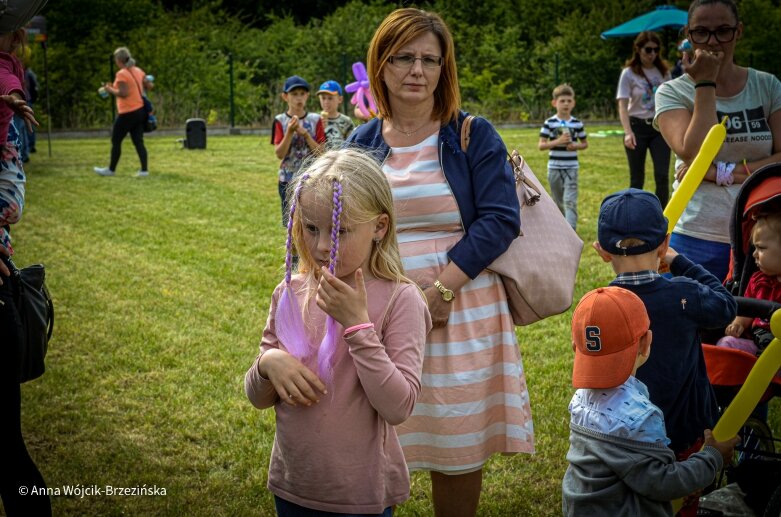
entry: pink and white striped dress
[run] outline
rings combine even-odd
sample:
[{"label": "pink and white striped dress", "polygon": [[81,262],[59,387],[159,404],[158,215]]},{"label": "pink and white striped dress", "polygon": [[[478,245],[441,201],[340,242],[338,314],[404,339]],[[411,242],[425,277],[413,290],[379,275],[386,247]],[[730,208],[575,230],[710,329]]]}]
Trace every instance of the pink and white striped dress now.
[{"label": "pink and white striped dress", "polygon": [[[431,330],[426,344],[422,380],[423,386],[412,416],[397,428],[407,464],[411,470],[431,470],[445,472],[465,472],[480,468],[493,453],[534,452],[533,428],[527,387],[504,288],[498,275],[484,270],[478,277],[469,282],[456,293],[447,326]],[[441,168],[437,152],[438,132],[416,145],[408,147],[394,147],[382,167],[392,187],[400,248],[406,274],[420,285],[431,285],[448,263],[447,251],[460,240],[464,233],[457,204]]]}]

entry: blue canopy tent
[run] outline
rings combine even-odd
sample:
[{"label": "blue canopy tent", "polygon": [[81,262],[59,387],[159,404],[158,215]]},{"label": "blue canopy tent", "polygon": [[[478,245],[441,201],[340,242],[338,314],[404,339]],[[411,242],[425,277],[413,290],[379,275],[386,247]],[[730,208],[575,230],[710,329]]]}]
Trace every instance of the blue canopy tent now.
[{"label": "blue canopy tent", "polygon": [[670,5],[657,6],[655,10],[644,14],[606,31],[601,34],[602,39],[629,37],[633,37],[643,31],[658,31],[661,29],[679,29],[687,24],[687,11],[682,10]]}]

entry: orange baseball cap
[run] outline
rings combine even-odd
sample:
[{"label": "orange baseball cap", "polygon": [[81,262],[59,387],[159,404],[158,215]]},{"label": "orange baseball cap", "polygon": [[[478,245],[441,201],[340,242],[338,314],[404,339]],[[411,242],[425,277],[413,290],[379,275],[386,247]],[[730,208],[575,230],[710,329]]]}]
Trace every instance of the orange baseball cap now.
[{"label": "orange baseball cap", "polygon": [[614,286],[598,288],[589,292],[582,297],[574,312],[572,322],[572,337],[575,353],[572,381],[574,388],[613,388],[622,384],[630,377],[637,356],[639,340],[650,327],[650,321],[644,304],[638,296],[629,290]]}]

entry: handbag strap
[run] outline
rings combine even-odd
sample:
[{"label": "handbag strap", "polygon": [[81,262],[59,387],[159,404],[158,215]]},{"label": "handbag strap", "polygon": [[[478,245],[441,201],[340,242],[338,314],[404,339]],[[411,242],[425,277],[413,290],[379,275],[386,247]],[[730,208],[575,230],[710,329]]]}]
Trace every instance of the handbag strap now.
[{"label": "handbag strap", "polygon": [[[540,198],[540,193],[536,186],[527,178],[523,170],[525,163],[524,158],[514,149],[512,153],[506,152],[512,168],[516,184],[520,186],[521,182],[525,186],[524,199],[525,204],[532,207]],[[471,129],[471,124],[475,117],[469,114],[464,120],[461,127],[460,139],[462,152],[466,153],[469,145]]]},{"label": "handbag strap", "polygon": [[133,79],[139,91],[141,97],[142,103],[143,101],[145,96],[142,89],[140,82],[139,82],[134,74],[129,69],[128,71]]},{"label": "handbag strap", "polygon": [[463,123],[462,121],[460,143],[462,152],[466,153],[469,145],[471,129],[471,124],[475,117],[473,115],[469,115],[465,117]]},{"label": "handbag strap", "polygon": [[649,88],[652,94],[651,99],[655,101],[653,94],[655,94],[656,90],[656,88],[653,84],[649,79],[644,70],[641,69],[643,77]]}]

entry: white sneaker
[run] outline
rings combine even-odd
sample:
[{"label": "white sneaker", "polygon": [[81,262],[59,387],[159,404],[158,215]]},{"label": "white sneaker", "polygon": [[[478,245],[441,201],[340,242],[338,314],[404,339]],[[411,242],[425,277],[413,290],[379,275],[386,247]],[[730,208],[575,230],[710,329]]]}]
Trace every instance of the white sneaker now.
[{"label": "white sneaker", "polygon": [[138,177],[147,177],[149,174],[149,172],[144,170],[139,170],[136,174],[135,176]]},{"label": "white sneaker", "polygon": [[107,167],[94,167],[94,172],[99,175],[104,176],[114,176],[115,172],[109,168]]}]

